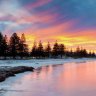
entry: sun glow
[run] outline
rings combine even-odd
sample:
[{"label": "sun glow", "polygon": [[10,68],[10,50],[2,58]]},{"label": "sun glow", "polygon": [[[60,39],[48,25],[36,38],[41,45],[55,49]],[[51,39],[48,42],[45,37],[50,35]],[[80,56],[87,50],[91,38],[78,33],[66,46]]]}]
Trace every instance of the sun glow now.
[{"label": "sun glow", "polygon": [[[74,5],[77,8],[75,9],[74,9],[72,4],[72,8],[70,8],[71,3],[69,2],[68,8],[65,8],[66,1],[63,1],[64,5],[62,3],[62,7],[58,5],[60,5],[62,0],[61,1],[59,0],[58,3],[60,4],[55,5],[55,1],[53,0],[36,0],[33,3],[33,0],[32,1],[28,0],[28,2],[25,0],[0,0],[0,31],[1,31],[10,37],[15,31],[18,35],[19,34],[25,33],[26,37],[26,40],[28,44],[30,49],[32,48],[33,44],[34,41],[39,42],[40,40],[42,41],[44,46],[46,46],[47,42],[49,41],[52,47],[54,43],[57,40],[59,44],[62,43],[70,50],[71,49],[75,49],[79,46],[85,48],[89,51],[95,51],[96,53],[96,28],[92,28],[94,27],[93,25],[95,20],[96,19],[92,18],[94,16],[95,12],[91,12],[94,14],[92,16],[90,15],[90,20],[89,17],[86,15],[87,13],[88,15],[90,10],[94,10],[92,9],[88,10],[88,13],[87,10],[88,8],[85,6],[83,6],[83,8],[81,3],[86,3],[85,1],[78,3],[79,7],[82,8],[86,9],[86,13],[85,15],[85,11],[83,10],[78,10],[77,5]],[[53,4],[51,9],[51,11],[49,7],[47,8],[45,8],[45,4],[47,7],[47,3],[48,5]],[[65,10],[66,9],[68,13],[67,14],[64,10]],[[58,8],[61,8],[61,9],[62,10],[58,10]],[[71,11],[73,10],[75,11],[73,12]],[[63,11],[62,9],[63,9],[64,6],[64,9]],[[80,2],[78,0],[76,1]],[[52,3],[51,1],[52,1],[54,2]],[[88,3],[90,3],[89,0]],[[78,14],[75,13],[77,12]],[[69,9],[73,9],[71,10]],[[91,23],[90,21],[91,19]],[[83,20],[83,24],[82,22]],[[83,16],[85,17],[82,17]]]}]

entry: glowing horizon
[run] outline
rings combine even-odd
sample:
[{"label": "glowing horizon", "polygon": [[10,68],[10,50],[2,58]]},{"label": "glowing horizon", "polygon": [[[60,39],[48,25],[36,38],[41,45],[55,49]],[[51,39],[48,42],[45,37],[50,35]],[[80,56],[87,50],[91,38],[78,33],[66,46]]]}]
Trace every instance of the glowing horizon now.
[{"label": "glowing horizon", "polygon": [[96,7],[96,1],[94,0],[64,0],[66,1],[60,0],[17,0],[5,0],[0,0],[0,31],[9,36],[13,33],[15,32],[19,34],[25,33],[28,45],[31,48],[35,39],[37,42],[41,40],[44,44],[45,46],[48,41],[52,44],[57,40],[60,44],[61,43],[65,44],[68,49],[74,49],[79,46],[85,48],[89,51],[94,51],[96,52],[96,12],[95,13]]}]

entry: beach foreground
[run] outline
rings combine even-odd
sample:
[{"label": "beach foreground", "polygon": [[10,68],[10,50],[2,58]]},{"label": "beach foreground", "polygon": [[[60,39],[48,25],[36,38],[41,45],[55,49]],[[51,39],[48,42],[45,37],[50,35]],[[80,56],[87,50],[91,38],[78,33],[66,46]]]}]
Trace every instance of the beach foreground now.
[{"label": "beach foreground", "polygon": [[44,95],[49,96],[95,96],[96,94],[96,60],[92,60],[88,61],[89,60],[84,60],[80,62],[71,62],[67,63],[59,64],[52,65],[52,64],[45,66],[40,67],[35,69],[34,72],[30,72],[19,74],[14,77],[9,78],[5,81],[0,83],[0,96],[46,96]]}]

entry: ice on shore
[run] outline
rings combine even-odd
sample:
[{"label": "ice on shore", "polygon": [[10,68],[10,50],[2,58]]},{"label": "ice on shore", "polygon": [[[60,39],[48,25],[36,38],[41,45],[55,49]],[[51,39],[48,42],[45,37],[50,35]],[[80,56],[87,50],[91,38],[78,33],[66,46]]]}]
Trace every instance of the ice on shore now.
[{"label": "ice on shore", "polygon": [[18,66],[28,66],[32,67],[37,68],[41,66],[44,66],[54,64],[61,64],[68,63],[77,62],[75,63],[80,62],[91,61],[96,60],[95,58],[82,58],[78,59],[69,58],[65,59],[37,59],[23,60],[0,60],[0,66],[13,66],[11,67]]}]

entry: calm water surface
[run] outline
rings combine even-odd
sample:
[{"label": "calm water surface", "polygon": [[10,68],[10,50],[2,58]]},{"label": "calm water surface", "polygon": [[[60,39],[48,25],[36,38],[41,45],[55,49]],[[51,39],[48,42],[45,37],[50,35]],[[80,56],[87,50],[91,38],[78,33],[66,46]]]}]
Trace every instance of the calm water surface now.
[{"label": "calm water surface", "polygon": [[89,61],[87,62],[71,63],[56,65],[46,66],[39,68],[33,72],[31,73],[27,73],[19,75],[15,76],[17,77],[7,79],[6,81],[1,83],[0,86],[1,90],[0,92],[0,96],[96,96],[96,61]]}]

